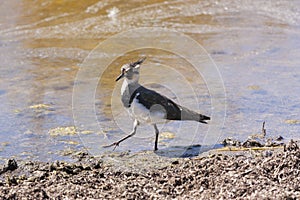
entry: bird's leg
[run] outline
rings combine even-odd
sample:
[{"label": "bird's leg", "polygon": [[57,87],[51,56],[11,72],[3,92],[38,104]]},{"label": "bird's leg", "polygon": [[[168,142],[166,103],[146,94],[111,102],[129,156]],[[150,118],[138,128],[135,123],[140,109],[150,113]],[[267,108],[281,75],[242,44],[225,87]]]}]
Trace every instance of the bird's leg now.
[{"label": "bird's leg", "polygon": [[155,134],[155,142],[154,151],[158,150],[158,146],[157,148],[158,144],[158,141],[159,131],[156,124],[154,124]]},{"label": "bird's leg", "polygon": [[132,132],[130,134],[118,141],[106,146],[103,146],[104,148],[114,146],[114,150],[113,148],[114,151],[116,147],[119,146],[120,143],[125,140],[133,136],[134,135],[135,135],[137,128],[137,127],[139,124],[140,123],[136,120],[135,119]]}]

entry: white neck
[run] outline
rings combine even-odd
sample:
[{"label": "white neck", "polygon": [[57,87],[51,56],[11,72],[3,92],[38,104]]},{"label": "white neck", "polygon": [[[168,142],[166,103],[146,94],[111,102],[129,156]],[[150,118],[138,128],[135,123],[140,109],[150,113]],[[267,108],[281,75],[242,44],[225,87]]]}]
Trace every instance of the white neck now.
[{"label": "white neck", "polygon": [[129,90],[133,89],[133,91],[139,87],[140,85],[138,82],[138,80],[130,80],[126,78],[125,78],[122,85],[121,90],[121,95],[123,95],[126,90],[131,89]]}]

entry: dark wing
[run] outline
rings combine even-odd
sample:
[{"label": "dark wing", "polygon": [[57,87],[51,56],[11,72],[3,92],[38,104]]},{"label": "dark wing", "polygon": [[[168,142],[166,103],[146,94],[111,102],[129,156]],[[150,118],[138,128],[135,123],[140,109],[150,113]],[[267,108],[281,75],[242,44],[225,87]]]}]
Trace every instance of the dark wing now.
[{"label": "dark wing", "polygon": [[131,96],[129,103],[129,107],[132,102],[134,98],[135,98],[148,109],[151,111],[159,110],[166,113],[166,114],[165,118],[169,120],[190,120],[197,121],[203,123],[207,123],[206,120],[210,120],[210,117],[203,115],[177,104],[168,98],[154,91],[153,91],[142,86],[137,89],[134,92]]},{"label": "dark wing", "polygon": [[135,91],[132,95],[130,100],[130,104],[131,104],[134,98],[135,98],[148,109],[159,108],[164,109],[164,112],[166,112],[166,119],[171,120],[180,120],[181,118],[181,107],[166,97],[154,91],[153,91],[142,86],[135,90]]}]

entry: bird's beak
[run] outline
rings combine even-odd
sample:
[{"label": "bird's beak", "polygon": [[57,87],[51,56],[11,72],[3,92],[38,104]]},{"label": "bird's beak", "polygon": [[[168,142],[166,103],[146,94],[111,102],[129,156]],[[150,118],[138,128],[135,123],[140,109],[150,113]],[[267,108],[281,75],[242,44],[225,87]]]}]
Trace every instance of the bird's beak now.
[{"label": "bird's beak", "polygon": [[116,79],[115,81],[117,81],[124,77],[124,73],[121,73]]}]

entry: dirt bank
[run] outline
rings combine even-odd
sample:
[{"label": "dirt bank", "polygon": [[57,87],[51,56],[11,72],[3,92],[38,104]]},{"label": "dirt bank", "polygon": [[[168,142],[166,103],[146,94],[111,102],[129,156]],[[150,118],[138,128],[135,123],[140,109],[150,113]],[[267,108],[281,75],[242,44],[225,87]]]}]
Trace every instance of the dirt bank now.
[{"label": "dirt bank", "polygon": [[[291,142],[280,150],[250,155],[234,155],[214,154],[206,157],[162,159],[150,153],[141,155],[152,162],[162,162],[166,164],[154,168],[150,167],[146,170],[133,170],[115,167],[100,158],[94,158],[84,153],[78,155],[78,162],[73,163],[59,162],[52,163],[20,161],[16,164],[12,159],[7,165],[3,167],[0,173],[0,198],[5,199],[9,198],[48,199],[61,199],[65,198],[72,199],[92,198],[109,199],[123,198],[130,199],[202,199],[216,198],[253,199],[300,199],[300,151],[297,142]],[[122,159],[130,159],[130,155],[122,155]]]}]

